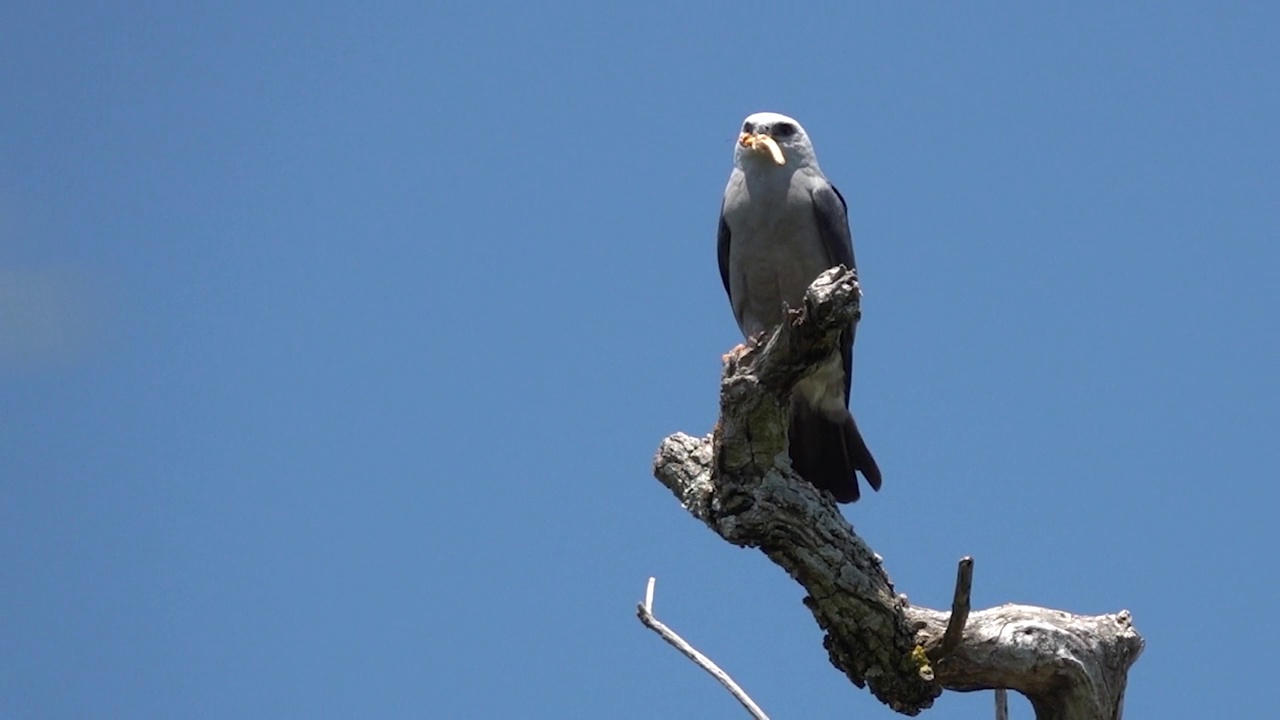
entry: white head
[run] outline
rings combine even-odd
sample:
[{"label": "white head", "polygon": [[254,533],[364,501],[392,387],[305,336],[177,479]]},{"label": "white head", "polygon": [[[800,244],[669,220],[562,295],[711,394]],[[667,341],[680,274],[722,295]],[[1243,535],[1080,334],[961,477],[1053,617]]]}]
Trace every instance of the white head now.
[{"label": "white head", "polygon": [[806,167],[817,167],[816,156],[811,142],[802,126],[793,118],[773,112],[759,112],[746,117],[735,147],[735,165],[745,170],[749,166],[790,166],[791,170]]}]

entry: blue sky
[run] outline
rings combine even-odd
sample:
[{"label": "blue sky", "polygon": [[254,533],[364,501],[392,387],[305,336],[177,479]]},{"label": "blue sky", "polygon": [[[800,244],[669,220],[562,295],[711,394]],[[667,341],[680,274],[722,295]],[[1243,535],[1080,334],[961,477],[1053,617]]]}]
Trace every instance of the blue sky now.
[{"label": "blue sky", "polygon": [[[1280,11],[1274,3],[875,4],[683,3],[365,3],[323,3],[189,7],[172,4],[9,4],[0,14],[0,570],[0,716],[16,718],[169,717],[742,717],[728,695],[634,620],[647,576],[658,576],[657,615],[719,661],[774,717],[891,716],[829,665],[799,588],[758,553],[731,548],[689,517],[649,474],[651,454],[668,432],[707,432],[714,421],[720,355],[739,340],[713,260],[716,214],[740,120],[757,109],[787,112],[805,123],[826,171],[848,200],[865,293],[853,406],[885,476],[884,491],[844,510],[913,602],[945,607],[959,556],[976,556],[975,606],[1021,601],[1090,614],[1129,608],[1149,647],[1132,672],[1127,707],[1133,717],[1267,716],[1272,671],[1274,576],[1280,405],[1276,287],[1280,262]],[[927,718],[986,717],[991,696],[946,694]]]}]

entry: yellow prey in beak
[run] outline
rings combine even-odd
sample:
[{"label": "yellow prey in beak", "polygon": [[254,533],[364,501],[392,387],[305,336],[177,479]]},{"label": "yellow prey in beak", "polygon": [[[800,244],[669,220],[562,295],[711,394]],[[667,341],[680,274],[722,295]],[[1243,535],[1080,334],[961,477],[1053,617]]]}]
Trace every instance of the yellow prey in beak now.
[{"label": "yellow prey in beak", "polygon": [[742,132],[738,141],[741,146],[758,152],[767,151],[777,165],[785,165],[785,159],[781,150],[776,141],[767,134]]}]

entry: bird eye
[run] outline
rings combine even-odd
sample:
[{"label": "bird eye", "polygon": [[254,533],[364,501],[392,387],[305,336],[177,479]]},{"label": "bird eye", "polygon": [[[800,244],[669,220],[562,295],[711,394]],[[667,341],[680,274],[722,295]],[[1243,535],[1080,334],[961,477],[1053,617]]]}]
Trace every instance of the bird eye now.
[{"label": "bird eye", "polygon": [[776,137],[788,137],[793,136],[796,132],[796,128],[793,124],[787,123],[779,123],[773,127],[772,135]]},{"label": "bird eye", "polygon": [[744,122],[742,129],[742,133],[750,133],[753,131],[752,124],[749,122]]}]

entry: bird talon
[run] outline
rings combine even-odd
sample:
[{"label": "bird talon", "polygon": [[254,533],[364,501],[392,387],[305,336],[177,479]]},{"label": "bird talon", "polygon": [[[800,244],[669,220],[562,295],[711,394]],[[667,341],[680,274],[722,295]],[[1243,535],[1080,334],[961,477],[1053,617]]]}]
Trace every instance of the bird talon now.
[{"label": "bird talon", "polygon": [[722,356],[722,363],[726,363],[738,360],[751,349],[746,342],[737,345],[727,353]]}]

